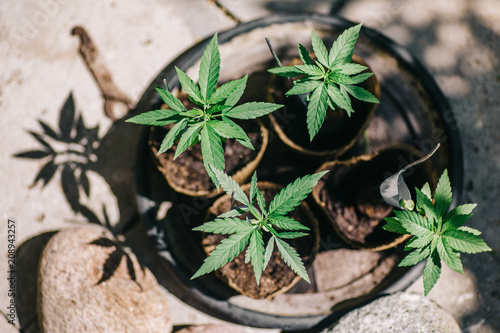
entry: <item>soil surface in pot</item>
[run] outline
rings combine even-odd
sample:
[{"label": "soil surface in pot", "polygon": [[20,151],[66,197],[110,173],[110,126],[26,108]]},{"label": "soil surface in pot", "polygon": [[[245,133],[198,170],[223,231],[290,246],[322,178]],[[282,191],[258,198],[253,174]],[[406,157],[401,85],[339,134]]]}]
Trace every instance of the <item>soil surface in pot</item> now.
[{"label": "soil surface in pot", "polygon": [[[320,199],[326,204],[325,208],[332,217],[336,227],[347,239],[364,247],[374,247],[378,245],[389,243],[400,235],[383,230],[384,218],[391,215],[393,208],[385,203],[379,192],[379,185],[389,176],[395,173],[402,167],[400,160],[409,160],[411,151],[400,149],[387,149],[370,160],[358,159],[351,163],[338,163],[331,171],[320,193]],[[424,172],[425,167],[417,166],[406,173],[405,180],[412,193],[412,197],[415,197],[414,187],[420,188],[426,181],[430,181],[435,177]]]},{"label": "soil surface in pot", "polygon": [[[257,284],[254,272],[250,263],[245,263],[245,251],[243,251],[232,261],[227,264],[217,271],[217,275],[231,287],[242,294],[255,299],[267,298],[286,291],[294,285],[300,279],[283,260],[275,245],[273,253],[267,267],[262,274],[259,286]],[[311,223],[311,215],[305,205],[301,205],[287,215],[310,228],[309,235],[297,239],[287,240],[290,245],[296,249],[306,266],[310,265],[314,257],[317,245],[317,227],[316,223]],[[204,234],[202,237],[202,244],[206,253],[210,253],[227,236],[218,234]],[[231,201],[227,196],[225,201],[219,205],[214,205],[210,211],[207,221],[213,220],[218,215],[231,209]],[[263,187],[259,185],[268,205],[271,200],[279,191],[281,187]],[[269,237],[268,233],[264,233],[264,242],[267,244]],[[239,218],[244,219],[244,215]]]}]

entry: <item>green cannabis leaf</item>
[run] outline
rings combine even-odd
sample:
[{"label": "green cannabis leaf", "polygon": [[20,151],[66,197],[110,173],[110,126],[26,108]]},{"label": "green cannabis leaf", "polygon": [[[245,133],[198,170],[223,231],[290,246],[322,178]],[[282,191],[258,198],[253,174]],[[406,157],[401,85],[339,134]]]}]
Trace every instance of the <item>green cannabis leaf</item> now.
[{"label": "green cannabis leaf", "polygon": [[285,77],[291,77],[302,76],[295,81],[292,88],[287,92],[286,96],[294,95],[309,94],[308,98],[307,123],[311,142],[318,132],[324,121],[328,107],[334,109],[338,107],[345,110],[349,116],[354,112],[349,95],[359,100],[372,103],[379,103],[378,99],[368,91],[356,85],[368,79],[374,73],[361,73],[369,68],[357,63],[351,63],[354,46],[357,40],[362,24],[359,24],[344,31],[333,44],[329,52],[320,38],[312,31],[312,46],[317,60],[313,63],[306,48],[299,43],[298,48],[303,65],[287,66],[269,69],[269,72]]},{"label": "green cannabis leaf", "polygon": [[231,119],[254,119],[272,112],[283,106],[278,104],[262,102],[252,102],[236,105],[242,96],[246,86],[248,76],[246,75],[241,79],[230,81],[217,88],[220,70],[220,55],[217,40],[217,34],[215,34],[205,49],[201,59],[199,71],[199,80],[198,85],[179,68],[175,68],[182,88],[188,95],[189,100],[198,106],[188,110],[177,97],[173,95],[165,84],[165,89],[159,87],[155,88],[162,100],[168,105],[169,109],[152,110],[130,118],[127,122],[146,125],[161,126],[175,124],[166,135],[161,144],[158,154],[162,154],[173,146],[175,142],[179,141],[174,159],[192,145],[201,142],[202,155],[205,168],[217,187],[219,187],[217,179],[208,165],[212,165],[219,169],[224,170],[225,164],[222,141],[226,139],[234,139],[247,148],[254,149],[253,145],[244,130]]},{"label": "green cannabis leaf", "polygon": [[[305,236],[309,228],[286,215],[299,205],[306,198],[318,181],[327,171],[305,176],[296,180],[281,190],[272,200],[267,209],[264,196],[257,186],[257,174],[253,173],[248,197],[243,191],[239,185],[229,176],[215,166],[210,166],[222,188],[236,201],[243,205],[218,216],[214,221],[207,222],[192,230],[220,234],[226,234],[231,235],[222,241],[208,256],[201,267],[190,279],[193,279],[216,270],[228,263],[246,249],[246,261],[250,262],[253,268],[258,285],[262,274],[266,267],[276,246],[284,261],[294,272],[308,282],[310,281],[301,258],[294,248],[283,239],[292,239]],[[271,236],[266,246],[263,237],[263,232],[269,232]],[[246,219],[239,219],[242,214],[246,214]]]},{"label": "green cannabis leaf", "polygon": [[460,252],[467,253],[478,253],[492,250],[479,236],[480,232],[463,224],[471,217],[476,204],[467,204],[461,205],[448,212],[452,199],[452,192],[447,170],[445,170],[440,178],[434,194],[434,202],[433,204],[429,183],[425,184],[421,191],[416,188],[416,211],[404,210],[394,212],[396,216],[385,219],[386,223],[383,228],[388,231],[404,234],[410,234],[414,236],[406,243],[405,250],[414,250],[401,261],[400,266],[412,266],[427,258],[423,273],[424,293],[428,294],[439,278],[441,271],[441,260],[452,270],[463,273],[463,268],[460,258]]}]

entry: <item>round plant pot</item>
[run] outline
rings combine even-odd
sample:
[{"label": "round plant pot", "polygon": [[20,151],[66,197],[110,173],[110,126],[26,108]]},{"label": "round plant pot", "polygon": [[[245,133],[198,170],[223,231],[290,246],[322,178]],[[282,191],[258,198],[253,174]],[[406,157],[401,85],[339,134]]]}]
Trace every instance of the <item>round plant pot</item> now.
[{"label": "round plant pot", "polygon": [[[293,119],[282,117],[276,117],[272,114],[268,115],[274,130],[282,141],[293,151],[308,158],[334,158],[341,155],[354,145],[368,125],[376,109],[378,104],[370,103],[352,99],[354,113],[349,117],[346,111],[338,108],[333,110],[328,107],[324,123],[314,139],[310,141],[306,120],[306,106],[298,96],[285,97],[285,92],[292,87],[289,80],[274,76],[271,81],[269,94],[271,101],[285,105],[283,112]],[[380,100],[380,85],[375,74],[370,77],[359,85]],[[353,55],[352,62],[369,67],[363,73],[371,72],[369,65],[359,56]]]},{"label": "round plant pot", "polygon": [[[254,299],[271,299],[290,290],[300,279],[283,260],[276,247],[275,248],[268,265],[262,275],[259,286],[257,284],[251,263],[245,263],[245,254],[243,250],[235,259],[216,271],[216,275],[232,288],[241,294]],[[318,222],[306,203],[302,202],[297,208],[287,215],[298,221],[310,228],[309,235],[289,241],[289,244],[297,250],[306,268],[311,265],[318,250],[319,244],[319,233]],[[232,209],[232,197],[226,194],[215,201],[208,211],[206,221],[211,221],[219,215]],[[258,182],[258,187],[264,196],[267,206],[278,192],[283,188],[279,184],[267,182]],[[218,234],[203,234],[202,244],[207,256],[227,236]],[[250,184],[242,185],[243,191],[248,195]],[[268,239],[264,238],[266,244]]]},{"label": "round plant pot", "polygon": [[[388,249],[404,242],[411,235],[401,235],[383,230],[384,218],[391,216],[394,208],[385,203],[379,191],[380,186],[384,180],[404,167],[404,161],[412,162],[424,157],[423,153],[410,146],[402,145],[388,147],[376,153],[358,156],[346,161],[331,161],[323,164],[317,171],[330,170],[313,189],[313,197],[337,233],[345,242],[354,247],[374,251],[379,251]],[[436,170],[429,160],[408,170],[403,175],[413,197],[416,198],[415,187],[420,189],[427,181],[431,188],[435,188],[437,181]]]},{"label": "round plant pot", "polygon": [[[291,331],[319,331],[347,311],[382,294],[407,289],[420,275],[423,268],[422,264],[409,268],[397,266],[404,255],[402,245],[383,251],[358,250],[346,245],[327,223],[320,223],[320,245],[316,256],[308,271],[312,284],[301,280],[285,293],[277,295],[272,299],[253,299],[236,292],[214,274],[208,274],[194,280],[190,279],[203,262],[206,254],[201,244],[201,235],[190,230],[196,225],[193,219],[185,217],[196,212],[201,224],[213,200],[183,196],[171,190],[149,155],[148,141],[149,129],[144,131],[139,146],[137,173],[138,206],[156,251],[147,256],[158,280],[171,293],[189,305],[211,316],[248,326],[275,328]],[[429,72],[407,51],[376,31],[363,27],[354,51],[368,63],[380,82],[381,100],[363,135],[344,156],[363,155],[367,140],[371,149],[378,150],[395,143],[404,143],[415,146],[427,154],[440,141],[441,147],[431,158],[438,174],[448,168],[454,196],[452,206],[461,200],[463,161],[459,136],[450,106]],[[290,59],[297,55],[297,42],[310,49],[311,29],[329,46],[342,31],[355,24],[334,16],[301,14],[273,16],[242,24],[218,34],[221,58],[221,82],[249,75],[246,93],[248,100],[267,101],[270,78],[266,69],[276,66],[263,37],[268,36],[281,59]],[[285,185],[303,175],[315,173],[321,162],[297,157],[283,149],[283,144],[271,130],[268,147],[257,169],[259,180],[273,182]],[[162,102],[154,88],[166,80],[169,87],[175,91],[179,86],[175,66],[186,72],[195,80],[202,53],[209,39],[195,45],[165,67],[152,83],[137,105],[137,112],[143,112],[161,107]],[[287,114],[273,114],[287,120]],[[320,208],[310,205],[314,213]]]},{"label": "round plant pot", "polygon": [[[190,147],[174,160],[177,144],[163,154],[157,155],[160,146],[163,139],[169,128],[159,127],[152,127],[149,138],[148,144],[150,147],[153,159],[159,171],[163,174],[169,185],[173,189],[177,192],[194,197],[203,197],[212,198],[219,194],[207,172],[203,163],[201,149],[201,145],[198,143]],[[267,130],[261,120],[250,120],[240,124],[246,131],[255,149],[251,150],[243,146],[235,140],[231,139],[227,140],[223,143],[225,162],[225,172],[233,177],[236,182],[243,183],[247,181],[252,173],[258,166],[267,148],[269,135]]]}]

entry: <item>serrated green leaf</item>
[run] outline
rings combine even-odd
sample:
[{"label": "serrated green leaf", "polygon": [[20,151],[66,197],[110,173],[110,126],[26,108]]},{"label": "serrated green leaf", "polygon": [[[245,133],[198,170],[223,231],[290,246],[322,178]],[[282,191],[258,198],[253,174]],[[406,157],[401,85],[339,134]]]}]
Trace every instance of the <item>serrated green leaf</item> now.
[{"label": "serrated green leaf", "polygon": [[349,85],[357,84],[361,83],[365,81],[374,74],[370,72],[371,73],[364,73],[354,76],[347,78],[349,79],[344,78],[345,80],[344,84],[351,84]]},{"label": "serrated green leaf", "polygon": [[357,40],[362,24],[359,24],[348,29],[341,33],[332,46],[329,55],[329,62],[331,66],[342,63],[350,63],[352,58],[354,46]]},{"label": "serrated green leaf", "polygon": [[442,228],[443,232],[444,231],[451,229],[457,229],[465,224],[465,223],[472,215],[473,214],[470,214],[466,215],[456,215],[445,222]]},{"label": "serrated green leaf", "polygon": [[218,104],[216,105],[212,105],[208,110],[207,108],[206,113],[211,114],[224,112],[230,109],[232,107],[228,105],[222,105]]},{"label": "serrated green leaf", "polygon": [[449,212],[444,216],[443,221],[445,221],[454,217],[458,215],[467,215],[471,214],[474,209],[476,208],[477,204],[465,204],[456,207]]},{"label": "serrated green leaf", "polygon": [[436,252],[433,252],[427,260],[426,264],[423,271],[423,275],[424,293],[426,297],[430,291],[434,286],[439,278],[441,271],[441,263],[439,257]]},{"label": "serrated green leaf", "polygon": [[218,217],[221,218],[232,218],[240,216],[249,211],[249,208],[247,207],[238,207],[219,215]]},{"label": "serrated green leaf", "polygon": [[460,227],[456,230],[459,230],[467,232],[477,236],[481,235],[481,232],[478,230],[467,226],[464,226]]},{"label": "serrated green leaf", "polygon": [[216,218],[214,221],[210,221],[192,229],[192,230],[196,231],[200,231],[217,234],[223,234],[244,233],[248,231],[249,229],[253,229],[254,227],[245,221],[241,220],[237,218],[227,218]]},{"label": "serrated green leaf", "polygon": [[166,109],[161,109],[157,110],[154,110],[142,113],[126,120],[127,122],[144,125],[159,126],[163,126],[179,121],[179,116],[178,118],[179,113],[177,111]]},{"label": "serrated green leaf", "polygon": [[254,199],[255,199],[259,190],[257,186],[257,171],[255,171],[252,176],[251,179],[249,193],[249,202],[250,206],[253,206]]},{"label": "serrated green leaf", "polygon": [[310,137],[311,142],[315,136],[319,131],[323,123],[326,116],[327,105],[328,101],[328,92],[326,86],[322,83],[317,87],[311,95],[307,111],[307,125]]},{"label": "serrated green leaf", "polygon": [[268,242],[268,243],[266,247],[264,258],[264,269],[266,268],[272,256],[274,248],[275,238],[273,235]]},{"label": "serrated green leaf", "polygon": [[190,77],[181,70],[179,68],[175,67],[178,77],[182,87],[192,100],[195,103],[202,106],[204,105],[204,102],[199,88],[193,81]]},{"label": "serrated green leaf", "polygon": [[262,102],[249,102],[244,104],[237,106],[224,113],[225,116],[237,119],[254,119],[270,113],[284,106],[282,105],[272,103]]},{"label": "serrated green leaf", "polygon": [[445,169],[438,182],[434,195],[436,212],[442,216],[443,216],[447,213],[452,200],[451,186],[448,175],[447,169]]},{"label": "serrated green leaf", "polygon": [[224,121],[211,121],[210,126],[222,137],[228,139],[234,139],[245,142],[244,146],[252,149],[253,150],[254,148],[249,138],[244,131],[240,128],[233,126],[233,122],[229,122],[222,120]]},{"label": "serrated green leaf", "polygon": [[276,245],[284,261],[295,273],[301,277],[310,284],[310,281],[306,271],[303,263],[298,253],[288,244],[284,241],[278,238],[275,238]]},{"label": "serrated green leaf", "polygon": [[325,74],[323,69],[314,65],[295,65],[295,67],[303,72],[303,74],[305,74],[311,76],[317,76],[321,77]]},{"label": "serrated green leaf", "polygon": [[269,205],[269,215],[285,215],[299,205],[309,194],[322,176],[329,171],[324,171],[311,175],[307,175],[294,181],[281,190],[274,198]]},{"label": "serrated green leaf", "polygon": [[437,246],[436,248],[440,257],[450,269],[454,270],[460,273],[464,273],[462,264],[461,262],[459,253],[458,253],[451,248],[447,246],[445,246],[441,238],[439,238],[438,241]]},{"label": "serrated green leaf", "polygon": [[217,42],[217,33],[215,33],[211,40],[205,49],[201,58],[201,62],[199,70],[199,84],[202,100],[207,102],[215,91],[217,84],[219,76],[220,68],[220,56],[218,47]]},{"label": "serrated green leaf", "polygon": [[233,178],[226,174],[220,169],[213,166],[209,167],[215,175],[220,185],[228,195],[232,196],[237,201],[247,206],[250,206],[248,198],[239,185]]},{"label": "serrated green leaf", "polygon": [[303,225],[299,222],[287,216],[276,215],[272,215],[269,217],[271,223],[278,228],[284,230],[309,230],[311,229]]},{"label": "serrated green leaf", "polygon": [[168,132],[163,140],[161,144],[158,152],[157,155],[159,155],[163,153],[172,147],[172,146],[178,138],[181,133],[186,127],[188,122],[188,118],[183,118],[183,119],[173,126]]},{"label": "serrated green leaf", "polygon": [[230,106],[234,106],[238,102],[242,95],[246,86],[248,75],[245,75],[243,78],[235,80],[230,81],[224,84],[215,91],[215,92],[210,98],[208,102],[210,104],[217,104],[228,98],[232,95],[232,97],[228,102],[227,99],[225,105]]},{"label": "serrated green leaf", "polygon": [[256,194],[257,199],[257,203],[261,211],[262,215],[267,215],[266,204],[265,198],[260,190],[258,190]]},{"label": "serrated green leaf", "polygon": [[445,246],[449,246],[456,251],[467,253],[478,253],[482,252],[491,251],[491,249],[481,238],[474,234],[463,230],[456,230],[450,229],[443,232],[442,236],[442,240]]},{"label": "serrated green leaf", "polygon": [[313,63],[308,51],[304,46],[299,43],[298,44],[298,49],[300,57],[303,63],[307,65],[312,65]]},{"label": "serrated green leaf", "polygon": [[431,233],[427,235],[422,237],[415,236],[410,239],[405,245],[405,249],[406,251],[417,248],[423,248],[430,244],[434,238],[434,234]]},{"label": "serrated green leaf", "polygon": [[308,235],[308,233],[300,232],[284,231],[286,232],[281,232],[277,234],[278,237],[284,239],[293,239],[302,237]]},{"label": "serrated green leaf", "polygon": [[386,223],[382,228],[387,231],[397,233],[403,234],[407,234],[408,233],[404,227],[403,229],[403,227],[397,218],[393,217],[388,217],[384,219]]},{"label": "serrated green leaf", "polygon": [[344,96],[341,92],[341,90],[334,85],[330,84],[327,85],[327,90],[329,98],[330,98],[335,105],[344,110],[348,113],[348,117],[349,116],[354,112],[351,105],[350,100],[346,100]]},{"label": "serrated green leaf", "polygon": [[312,33],[312,46],[317,59],[323,66],[328,67],[329,67],[329,58],[327,49],[323,42],[317,35],[313,30]]},{"label": "serrated green leaf", "polygon": [[220,136],[217,133],[217,132],[206,123],[201,127],[201,133],[200,138],[202,155],[205,168],[207,172],[218,188],[218,182],[210,166],[210,165],[220,170],[223,170],[225,166],[223,148]]},{"label": "serrated green leaf", "polygon": [[395,214],[402,226],[404,228],[411,234],[416,236],[425,238],[432,234],[433,234],[432,226],[426,218],[413,211],[401,210],[403,211],[394,211]]},{"label": "serrated green leaf", "polygon": [[416,198],[417,196],[416,203],[417,209],[422,210],[427,218],[426,228],[430,230],[432,229],[432,221],[437,218],[437,217],[434,210],[434,206],[431,200],[422,192],[420,190],[416,188]]},{"label": "serrated green leaf", "polygon": [[338,68],[342,74],[349,75],[353,75],[358,74],[368,69],[368,67],[360,64],[354,63],[347,63],[339,65],[335,68]]},{"label": "serrated green leaf", "polygon": [[277,67],[269,69],[268,68],[268,72],[284,77],[293,77],[301,75],[303,75],[303,72],[295,67],[296,66],[284,66],[280,67]]},{"label": "serrated green leaf", "polygon": [[178,112],[182,112],[186,111],[186,109],[180,100],[166,89],[164,89],[160,87],[155,87],[155,89],[163,101],[173,110]]},{"label": "serrated green leaf", "polygon": [[191,280],[200,276],[207,274],[216,270],[220,268],[235,258],[238,254],[242,252],[249,241],[253,229],[249,229],[248,231],[241,233],[237,233],[232,235],[226,239],[222,240],[220,244],[215,247],[215,248],[204,261],[203,265],[200,268],[191,278]]},{"label": "serrated green leaf", "polygon": [[399,264],[398,266],[403,267],[416,265],[416,264],[425,259],[429,256],[430,252],[430,248],[428,247],[423,247],[425,248],[420,248],[415,250],[407,255]]},{"label": "serrated green leaf", "polygon": [[250,242],[247,251],[249,255],[252,266],[256,277],[257,285],[259,285],[261,276],[265,268],[264,263],[265,265],[265,254],[264,243],[261,230],[254,229],[251,235]]},{"label": "serrated green leaf", "polygon": [[186,131],[181,136],[178,144],[176,150],[174,157],[174,160],[183,152],[189,147],[195,143],[199,135],[200,130],[203,124],[203,123],[200,122],[192,125],[188,127]]},{"label": "serrated green leaf", "polygon": [[237,124],[229,118],[228,118],[223,115],[222,117],[222,121],[232,126],[233,130],[234,131],[238,132],[238,136],[236,138],[237,141],[244,146],[248,148],[253,150],[255,149],[250,140],[243,129]]},{"label": "serrated green leaf", "polygon": [[357,86],[351,85],[345,85],[344,88],[355,98],[359,100],[371,103],[379,104],[379,100],[372,94],[368,91],[363,88]]},{"label": "serrated green leaf", "polygon": [[429,200],[432,200],[431,193],[431,191],[430,186],[428,182],[426,182],[423,187],[422,186],[421,192],[427,196]]},{"label": "serrated green leaf", "polygon": [[317,81],[305,81],[303,82],[295,81],[293,87],[289,90],[287,91],[285,95],[287,96],[305,94],[309,93],[316,89],[318,86],[322,84],[321,82]]}]

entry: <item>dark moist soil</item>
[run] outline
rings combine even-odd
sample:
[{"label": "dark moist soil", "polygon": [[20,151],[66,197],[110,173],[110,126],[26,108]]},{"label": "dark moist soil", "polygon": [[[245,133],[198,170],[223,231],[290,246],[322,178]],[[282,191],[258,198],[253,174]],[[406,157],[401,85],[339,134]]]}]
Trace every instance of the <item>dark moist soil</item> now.
[{"label": "dark moist soil", "polygon": [[[326,208],[329,213],[334,218],[336,226],[342,234],[352,241],[367,246],[374,246],[387,243],[395,239],[399,234],[391,233],[382,229],[384,218],[391,215],[393,208],[384,202],[379,192],[379,186],[387,177],[396,172],[402,167],[400,158],[408,160],[410,152],[403,150],[390,150],[380,154],[370,161],[359,160],[354,164],[339,164],[331,171],[323,189],[320,194],[320,199],[326,203]],[[425,176],[419,166],[414,168],[412,175],[404,178],[408,186],[412,191],[416,187],[420,188],[425,182]]]},{"label": "dark moist soil", "polygon": [[[335,109],[327,108],[326,116],[323,125],[311,142],[307,125],[307,102],[304,100],[305,96],[292,96],[286,97],[285,93],[292,87],[292,83],[286,78],[273,76],[270,87],[270,96],[272,101],[279,104],[285,104],[284,108],[277,111],[273,114],[278,124],[282,129],[288,138],[298,145],[308,150],[315,151],[327,151],[336,150],[350,144],[358,135],[361,129],[364,127],[368,111],[370,110],[371,104],[351,98],[352,106],[355,111],[349,118],[346,111],[338,108]],[[364,81],[360,86],[367,89]]]},{"label": "dark moist soil", "polygon": [[[217,271],[218,276],[234,289],[242,294],[255,299],[262,299],[272,295],[291,284],[297,276],[283,260],[275,245],[273,253],[269,262],[261,277],[260,285],[257,285],[255,275],[252,267],[250,263],[245,264],[245,250],[234,259]],[[300,206],[287,215],[311,228],[310,235],[287,241],[290,245],[296,249],[304,262],[306,266],[311,263],[313,258],[314,236],[315,228],[312,227],[308,216],[305,212],[303,208]],[[227,238],[227,235],[204,234],[202,240],[202,244],[207,254],[215,248],[223,239]],[[230,210],[231,206],[230,200],[226,200],[223,205],[218,206],[216,211],[212,210],[207,220],[212,220],[218,215],[226,211]],[[279,189],[261,189],[268,205],[271,199],[277,193]],[[264,241],[266,245],[270,237],[264,233]]]},{"label": "dark moist soil", "polygon": [[[166,152],[158,156],[156,154],[160,146],[163,139],[169,130],[174,124],[163,127],[155,127],[151,143],[154,148],[154,154],[165,172],[169,174],[172,182],[179,187],[187,189],[194,192],[201,191],[210,191],[216,188],[209,176],[204,166],[202,157],[201,146],[200,142],[187,149],[173,161],[177,147],[177,143],[170,149]],[[230,175],[234,175],[238,171],[255,159],[262,146],[262,138],[260,128],[256,121],[249,120],[245,121],[234,121],[244,129],[250,139],[255,150],[248,149],[235,140],[231,139],[223,140],[223,144],[225,163],[225,172]],[[194,106],[184,95],[180,95],[179,98],[188,109]]]}]

